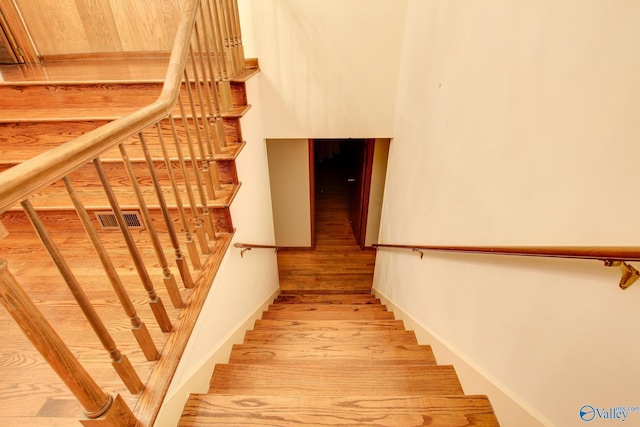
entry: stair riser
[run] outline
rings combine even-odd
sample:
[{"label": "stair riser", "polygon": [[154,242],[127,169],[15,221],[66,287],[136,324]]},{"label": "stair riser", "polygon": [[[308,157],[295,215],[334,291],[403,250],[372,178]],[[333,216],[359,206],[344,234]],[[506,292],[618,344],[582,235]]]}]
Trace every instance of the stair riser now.
[{"label": "stair riser", "polygon": [[[126,106],[143,107],[157,101],[162,89],[162,82],[149,82],[147,83],[83,83],[20,85],[0,85],[0,99],[2,99],[2,107],[8,109],[31,108],[64,109],[70,106],[74,108],[91,107],[117,107]],[[243,83],[232,82],[231,87],[231,94],[232,104],[236,106],[246,105],[247,99]],[[194,103],[198,108],[200,104],[196,85],[192,84],[192,94]],[[188,103],[188,89],[183,85],[180,96]],[[205,88],[201,85],[200,93],[206,106],[205,93]]]},{"label": "stair riser", "polygon": [[[46,228],[52,231],[58,230],[62,233],[68,230],[83,230],[82,225],[75,211],[71,209],[64,210],[50,210],[38,212],[39,216]],[[9,233],[33,232],[33,228],[28,218],[24,212],[18,210],[14,210],[0,214],[0,220],[8,229]],[[219,209],[211,209],[210,213],[213,224],[217,232],[229,233],[233,232],[233,224],[231,220],[231,216],[228,208],[221,208]],[[165,232],[167,228],[162,213],[159,209],[149,209],[154,228],[159,232]],[[111,211],[106,207],[105,209],[96,210],[90,209],[88,212],[96,229],[102,233],[119,233],[119,229],[114,229],[104,230],[96,218],[95,213],[100,212]],[[177,233],[183,233],[182,221],[181,223],[177,209],[170,209],[170,214],[173,222],[173,226]],[[195,222],[193,218],[189,218],[190,230],[193,234],[195,229]],[[139,211],[139,209],[126,209],[127,211],[132,210]],[[134,233],[139,231],[134,229]]]},{"label": "stair riser", "polygon": [[285,295],[280,295],[274,302],[274,304],[324,304],[331,305],[354,304],[358,304],[373,305],[380,304],[380,300],[370,295],[362,295],[358,294],[345,296],[341,295],[303,295],[287,294]]},{"label": "stair riser", "polygon": [[294,312],[267,312],[263,313],[263,319],[274,319],[299,321],[306,320],[394,320],[394,316],[392,312],[374,311],[368,312]]},{"label": "stair riser", "polygon": [[361,313],[378,311],[382,312],[387,311],[385,306],[380,304],[374,305],[370,305],[358,304],[354,305],[348,304],[338,304],[334,305],[328,304],[286,304],[277,303],[269,305],[269,312],[317,312],[328,313],[363,312]]},{"label": "stair riser", "polygon": [[[102,187],[96,173],[95,167],[91,164],[87,164],[71,173],[69,176],[73,184],[76,189]],[[130,181],[125,167],[123,163],[113,162],[103,162],[103,166],[110,180],[110,184],[115,187],[121,186],[130,187]],[[238,184],[237,172],[234,161],[225,161],[216,162],[219,177],[221,184]],[[152,181],[146,162],[136,161],[131,163],[137,180],[140,184],[145,186],[152,185]],[[154,162],[154,170],[161,186],[172,186],[166,163],[158,160]],[[184,185],[184,181],[179,161],[172,162],[175,179],[179,186]],[[186,162],[187,172],[190,178],[190,182],[195,182],[193,178],[194,174],[192,162]],[[64,188],[63,181],[58,181],[50,186],[56,188]],[[4,164],[0,164],[0,173],[10,168],[12,165]],[[202,169],[199,169],[200,173],[202,173]]]},{"label": "stair riser", "polygon": [[[0,163],[12,164],[27,160],[36,155],[58,146],[107,123],[106,121],[73,121],[53,122],[49,121],[37,122],[32,121],[20,123],[0,123]],[[224,118],[225,135],[227,145],[242,142],[239,118]],[[160,158],[162,153],[155,126],[144,131],[145,140],[153,157]],[[177,158],[173,135],[169,120],[162,120],[161,124],[165,145],[170,158]],[[143,158],[137,136],[125,140],[125,145],[131,158]],[[176,130],[181,141],[186,141],[184,127],[181,120],[175,120]],[[120,159],[119,151],[115,149],[104,154],[102,159]],[[189,157],[188,145],[183,142],[182,146],[183,156]],[[187,123],[191,132],[195,132],[194,122],[190,119]]]}]

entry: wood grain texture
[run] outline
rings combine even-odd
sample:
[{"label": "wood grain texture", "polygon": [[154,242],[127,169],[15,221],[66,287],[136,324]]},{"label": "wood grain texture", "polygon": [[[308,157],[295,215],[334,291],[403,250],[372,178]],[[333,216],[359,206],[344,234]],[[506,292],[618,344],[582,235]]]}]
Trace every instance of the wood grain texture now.
[{"label": "wood grain texture", "polygon": [[401,396],[319,397],[306,397],[206,395],[191,395],[186,405],[179,427],[232,426],[275,426],[286,427],[309,426],[363,426],[394,427],[428,425],[434,427],[469,427],[474,426],[495,427],[499,425],[493,414],[492,408],[486,396],[427,396],[413,397]]},{"label": "wood grain texture", "polygon": [[406,344],[386,343],[378,344],[373,341],[368,343],[331,344],[327,343],[277,344],[248,344],[234,345],[230,356],[229,363],[246,364],[262,363],[267,364],[285,364],[289,365],[298,364],[323,365],[321,364],[338,365],[360,364],[365,365],[371,364],[402,365],[406,364],[419,365],[435,365],[436,361],[430,347],[413,344]]},{"label": "wood grain texture", "polygon": [[279,319],[262,319],[255,322],[254,329],[259,330],[280,330],[303,331],[331,331],[354,330],[371,330],[375,331],[394,330],[404,330],[403,322],[399,320],[303,320]]},{"label": "wood grain texture", "polygon": [[332,310],[328,311],[318,310],[307,310],[299,311],[294,313],[289,311],[274,311],[270,310],[263,314],[263,319],[275,319],[294,320],[298,321],[303,320],[384,320],[394,320],[394,316],[392,312],[377,310],[358,310],[338,311]]},{"label": "wood grain texture", "polygon": [[25,0],[15,0],[31,36],[40,54],[60,53],[64,52],[71,53],[86,52],[90,50],[90,46],[86,36],[79,11],[74,0],[44,0],[37,2]]},{"label": "wood grain texture", "polygon": [[454,395],[463,393],[453,367],[444,365],[430,366],[410,365],[406,366],[388,365],[349,366],[329,365],[295,365],[287,366],[250,364],[246,365],[222,364],[215,367],[209,392],[213,394],[270,394],[278,396],[315,396],[386,395],[408,396],[425,395]]},{"label": "wood grain texture", "polygon": [[178,25],[179,15],[179,9],[176,0],[161,0],[150,2],[125,2],[117,0],[109,0],[119,36],[122,42],[122,50],[127,51],[167,51],[171,50],[175,31]]},{"label": "wood grain texture", "polygon": [[86,36],[89,46],[91,52],[118,52],[124,49],[117,30],[116,20],[108,0],[76,0],[75,3],[80,16],[84,32]]},{"label": "wood grain texture", "polygon": [[42,55],[61,55],[98,52],[170,51],[180,16],[177,0],[160,0],[152,2],[136,2],[113,0],[46,0],[36,3],[25,0],[18,0],[17,3],[36,46]]},{"label": "wood grain texture", "polygon": [[347,344],[387,343],[404,344],[417,344],[415,334],[411,331],[398,330],[384,331],[351,330],[329,331],[304,331],[282,330],[263,330],[256,329],[245,332],[244,344],[315,344],[324,343]]},{"label": "wood grain texture", "polygon": [[367,305],[376,304],[380,304],[380,300],[371,295],[363,294],[356,294],[326,295],[310,294],[312,295],[298,294],[281,294],[274,302],[274,304],[317,304],[340,305],[347,304],[351,305],[358,304],[363,304]]},{"label": "wood grain texture", "polygon": [[349,209],[347,181],[340,163],[324,163],[317,164],[315,169],[316,187],[315,210],[315,247],[313,251],[289,249],[278,251],[278,264],[281,288],[284,294],[295,293],[310,293],[328,294],[361,293],[370,294],[375,258],[375,250],[361,250],[357,244],[349,223]]}]

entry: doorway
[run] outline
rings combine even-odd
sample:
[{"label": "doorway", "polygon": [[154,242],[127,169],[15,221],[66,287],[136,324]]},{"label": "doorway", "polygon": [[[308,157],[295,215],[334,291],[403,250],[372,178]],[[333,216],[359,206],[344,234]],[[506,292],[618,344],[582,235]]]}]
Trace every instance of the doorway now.
[{"label": "doorway", "polygon": [[[349,222],[356,244],[362,248],[366,248],[366,236],[369,207],[369,197],[371,184],[375,143],[374,139],[316,139],[310,141],[310,152],[312,156],[311,181],[314,198],[312,205],[314,212],[318,203],[334,203],[338,201],[348,204],[349,216],[345,219]],[[311,241],[315,241],[314,235]]]}]

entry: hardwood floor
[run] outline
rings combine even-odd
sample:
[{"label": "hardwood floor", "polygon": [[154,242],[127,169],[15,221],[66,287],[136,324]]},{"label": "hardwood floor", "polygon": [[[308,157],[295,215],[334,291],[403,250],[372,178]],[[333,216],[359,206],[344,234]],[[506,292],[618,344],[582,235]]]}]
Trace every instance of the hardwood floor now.
[{"label": "hardwood floor", "polygon": [[280,279],[280,286],[283,293],[371,293],[371,288],[376,254],[374,249],[359,249],[349,222],[349,190],[344,168],[339,157],[316,164],[315,217],[315,246],[314,250],[302,249],[298,250],[288,249],[279,251],[278,260]]}]

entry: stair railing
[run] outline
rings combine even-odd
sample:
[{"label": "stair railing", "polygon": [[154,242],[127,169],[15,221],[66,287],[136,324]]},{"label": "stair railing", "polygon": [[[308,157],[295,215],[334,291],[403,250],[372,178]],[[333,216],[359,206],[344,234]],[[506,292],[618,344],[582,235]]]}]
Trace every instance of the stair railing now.
[{"label": "stair railing", "polygon": [[462,246],[385,244],[379,243],[372,246],[377,249],[408,249],[420,254],[421,259],[424,255],[424,251],[455,252],[498,255],[524,256],[595,260],[601,261],[608,267],[615,266],[620,267],[622,276],[619,285],[620,289],[626,289],[640,277],[640,272],[627,262],[640,261],[640,247],[617,247],[595,246],[475,246]]},{"label": "stair railing", "polygon": [[[87,212],[94,201],[75,188],[71,174],[87,164],[92,165],[113,213],[127,250],[148,298],[147,302],[160,330],[166,334],[176,329],[156,289],[152,269],[159,268],[168,295],[174,308],[184,306],[181,291],[165,253],[173,252],[177,271],[184,287],[188,289],[203,285],[192,277],[193,272],[206,270],[200,259],[209,255],[219,236],[210,209],[222,190],[215,157],[227,145],[223,120],[224,115],[233,108],[230,80],[245,73],[237,0],[185,0],[162,92],[154,103],[0,173],[0,213],[21,206],[45,248],[112,361],[115,370],[132,394],[141,394],[142,403],[135,414],[118,394],[114,397],[103,391],[78,361],[8,269],[8,260],[0,260],[0,301],[86,410],[83,425],[128,426],[152,424],[186,343],[186,338],[176,339],[181,345],[167,346],[161,357],[145,323],[141,321],[126,287],[118,275],[110,256]],[[133,334],[147,360],[157,360],[164,371],[161,389],[148,390],[127,357],[119,350],[104,323],[38,213],[38,193],[61,190],[66,189],[87,237],[90,241],[130,323]],[[136,202],[122,200],[125,196],[115,190],[104,167],[103,155],[118,150],[127,173]],[[142,254],[125,218],[124,209],[133,203],[141,212],[156,259]],[[149,137],[158,142],[171,189],[162,188],[148,144]],[[146,165],[144,178],[133,166],[128,153],[131,147],[141,147]],[[11,223],[0,224],[0,240],[11,233]],[[161,212],[161,221],[150,212],[149,203],[154,203]],[[138,182],[151,180],[152,190],[143,189]],[[182,237],[177,233],[175,223],[182,229]],[[170,249],[163,248],[163,241],[169,241]],[[166,354],[168,348],[175,349],[176,354]],[[54,184],[61,179],[64,185]]]},{"label": "stair railing", "polygon": [[254,249],[272,249],[276,252],[287,247],[282,246],[272,245],[253,244],[237,242],[233,244],[235,248],[241,249],[240,254],[242,258],[245,252]]}]

